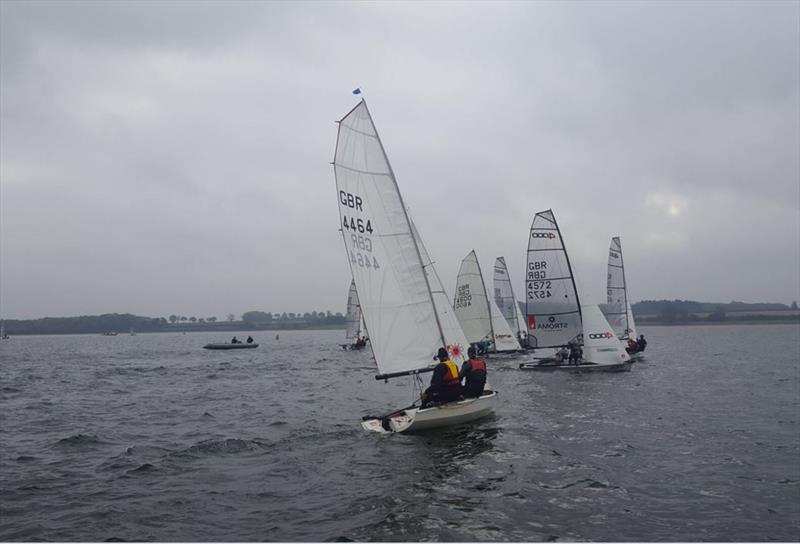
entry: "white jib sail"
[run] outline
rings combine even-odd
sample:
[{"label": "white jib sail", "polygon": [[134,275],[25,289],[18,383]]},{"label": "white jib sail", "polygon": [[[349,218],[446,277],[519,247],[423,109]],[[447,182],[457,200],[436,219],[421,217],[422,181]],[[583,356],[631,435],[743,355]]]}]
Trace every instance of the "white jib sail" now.
[{"label": "white jib sail", "polygon": [[461,327],[470,343],[475,343],[482,340],[493,341],[493,331],[489,303],[477,257],[473,249],[463,260],[458,275],[453,307]]},{"label": "white jib sail", "polygon": [[497,257],[495,262],[494,269],[493,283],[494,293],[494,300],[512,331],[519,333],[518,309],[512,285],[505,261],[503,257]]},{"label": "white jib sail", "polygon": [[506,351],[516,351],[521,349],[520,345],[512,330],[509,328],[508,323],[493,299],[489,299],[491,314],[492,325],[494,334],[495,350],[499,352]]},{"label": "white jib sail", "polygon": [[627,362],[630,358],[598,306],[594,305],[582,306],[583,334],[583,362],[602,363]]},{"label": "white jib sail", "polygon": [[417,242],[424,268],[427,274],[430,288],[442,331],[446,341],[446,347],[450,355],[451,360],[459,364],[466,359],[466,351],[469,344],[452,307],[450,303],[450,299],[445,290],[417,228],[412,218],[411,225]]},{"label": "white jib sail", "polygon": [[346,340],[354,341],[361,335],[361,324],[362,318],[354,279],[351,283],[348,295],[347,308],[347,312],[345,320],[346,328]]},{"label": "white jib sail", "polygon": [[357,289],[362,313],[379,373],[384,374],[413,371],[432,366],[434,354],[446,343],[438,324],[432,296],[412,229],[393,173],[366,105],[363,100],[339,122],[334,164],[341,229],[346,253]]},{"label": "white jib sail", "polygon": [[526,315],[529,347],[539,348],[565,346],[582,332],[580,305],[567,253],[552,210],[536,213],[530,231],[526,276]]},{"label": "white jib sail", "polygon": [[634,339],[638,337],[638,335],[631,306],[628,301],[627,306],[628,325],[629,337]]},{"label": "white jib sail", "polygon": [[620,340],[627,340],[630,336],[630,324],[628,318],[628,306],[624,266],[620,241],[620,237],[613,237],[609,248],[607,282],[607,301],[605,314],[612,328]]}]

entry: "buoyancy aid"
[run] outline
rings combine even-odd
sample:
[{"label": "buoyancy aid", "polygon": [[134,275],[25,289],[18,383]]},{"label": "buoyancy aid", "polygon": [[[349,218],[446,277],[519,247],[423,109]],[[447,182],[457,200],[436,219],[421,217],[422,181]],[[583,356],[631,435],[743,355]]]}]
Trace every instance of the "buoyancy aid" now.
[{"label": "buoyancy aid", "polygon": [[452,386],[460,383],[459,371],[455,363],[448,359],[448,360],[442,362],[447,366],[447,371],[442,378],[442,384],[445,386]]},{"label": "buoyancy aid", "polygon": [[486,372],[486,364],[484,360],[478,359],[469,359],[470,367],[470,371],[482,371]]}]

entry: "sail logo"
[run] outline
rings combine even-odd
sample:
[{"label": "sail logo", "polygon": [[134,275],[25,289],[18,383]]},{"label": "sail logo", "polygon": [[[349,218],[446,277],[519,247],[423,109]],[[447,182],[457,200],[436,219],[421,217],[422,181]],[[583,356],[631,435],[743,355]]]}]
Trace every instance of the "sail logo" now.
[{"label": "sail logo", "polygon": [[555,239],[556,237],[555,233],[549,232],[531,232],[531,238],[538,238]]},{"label": "sail logo", "polygon": [[462,358],[464,353],[461,344],[451,344],[447,346],[448,352],[452,358],[458,359]]},{"label": "sail logo", "polygon": [[591,333],[588,335],[590,339],[609,339],[615,336],[613,334],[609,332],[604,332],[606,333]]},{"label": "sail logo", "polygon": [[568,323],[557,320],[555,316],[548,316],[547,321],[545,322],[540,322],[537,324],[535,315],[527,315],[528,325],[528,329],[549,330],[553,330],[564,329],[569,327]]},{"label": "sail logo", "polygon": [[610,251],[609,254],[610,257],[617,259],[619,258],[619,254],[614,252],[615,251]]}]

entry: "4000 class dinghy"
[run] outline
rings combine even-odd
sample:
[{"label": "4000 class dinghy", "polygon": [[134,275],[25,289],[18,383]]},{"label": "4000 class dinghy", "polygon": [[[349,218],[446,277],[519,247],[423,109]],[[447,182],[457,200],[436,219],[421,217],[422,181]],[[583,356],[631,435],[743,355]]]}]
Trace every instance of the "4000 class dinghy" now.
[{"label": "4000 class dinghy", "polygon": [[630,370],[631,364],[630,357],[620,343],[598,306],[594,305],[581,306],[582,311],[583,335],[583,357],[579,364],[571,364],[567,361],[556,362],[549,360],[519,364],[520,369],[527,370],[547,371],[564,370],[575,372],[618,372]]},{"label": "4000 class dinghy", "polygon": [[[333,162],[344,247],[358,294],[364,326],[378,370],[377,381],[400,377],[410,378],[417,398],[425,386],[420,375],[433,370],[432,360],[439,348],[445,347],[454,363],[459,364],[464,360],[467,341],[429,255],[403,201],[393,172],[365,101],[361,100],[339,123],[335,155]],[[421,409],[417,404],[379,416],[368,416],[361,421],[365,430],[384,433],[411,432],[466,423],[493,413],[497,392],[488,392],[481,397]]]}]

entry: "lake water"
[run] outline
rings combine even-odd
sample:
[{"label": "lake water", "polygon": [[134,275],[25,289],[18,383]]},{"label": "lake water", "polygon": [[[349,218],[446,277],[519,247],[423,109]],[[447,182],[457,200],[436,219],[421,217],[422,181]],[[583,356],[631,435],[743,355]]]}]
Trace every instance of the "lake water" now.
[{"label": "lake water", "polygon": [[800,326],[643,327],[649,342],[645,361],[620,374],[580,375],[518,371],[517,360],[489,359],[490,382],[501,394],[495,416],[467,426],[414,435],[376,435],[360,430],[360,416],[410,404],[414,392],[405,379],[377,382],[370,352],[341,351],[342,331],[300,331],[258,332],[259,349],[215,352],[200,349],[206,342],[228,339],[210,334],[140,334],[136,336],[17,336],[0,344],[0,541],[145,541],[565,541],[796,541],[800,539]]}]

